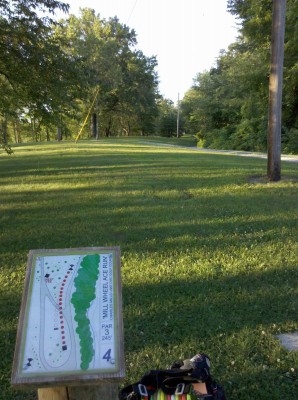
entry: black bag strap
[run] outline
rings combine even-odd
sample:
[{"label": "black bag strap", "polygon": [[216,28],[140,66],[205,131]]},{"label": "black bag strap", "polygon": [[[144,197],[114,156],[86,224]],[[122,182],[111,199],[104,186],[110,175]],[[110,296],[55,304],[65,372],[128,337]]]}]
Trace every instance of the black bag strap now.
[{"label": "black bag strap", "polygon": [[[174,369],[172,370],[151,370],[144,375],[138,382],[132,384],[125,387],[120,391],[119,398],[120,400],[124,400],[129,399],[128,395],[133,392],[137,395],[134,399],[139,399],[143,396],[149,395],[153,395],[158,389],[162,388],[163,391],[168,394],[174,394],[176,388],[179,383],[183,383],[182,381],[186,380],[190,378],[193,382],[198,380],[188,377],[188,373],[192,370],[184,370]],[[175,390],[174,388],[173,384],[176,384]],[[191,381],[185,383],[189,384]]]},{"label": "black bag strap", "polygon": [[[171,370],[152,370],[148,372],[137,382],[127,386],[122,389],[119,394],[119,400],[141,400],[142,398],[151,396],[160,388],[165,394],[185,394],[190,392],[191,384],[203,381],[192,376],[191,375],[192,369],[189,370],[173,369]],[[205,382],[207,390],[210,399],[219,400],[226,400],[226,398],[222,387],[215,382],[210,375]]]},{"label": "black bag strap", "polygon": [[188,376],[182,376],[180,377],[173,377],[167,378],[162,382],[161,387],[162,391],[166,394],[185,394],[189,393],[191,388],[191,384],[199,381]]}]

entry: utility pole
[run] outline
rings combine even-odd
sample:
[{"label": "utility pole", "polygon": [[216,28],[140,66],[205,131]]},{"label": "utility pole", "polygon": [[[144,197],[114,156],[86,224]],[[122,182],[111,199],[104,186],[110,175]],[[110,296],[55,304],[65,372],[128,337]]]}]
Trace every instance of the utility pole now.
[{"label": "utility pole", "polygon": [[273,0],[273,8],[271,42],[271,66],[269,84],[269,111],[268,134],[268,147],[267,170],[267,176],[270,181],[279,181],[281,178],[281,125],[282,103],[283,66],[284,50],[285,17],[286,13],[286,0]]},{"label": "utility pole", "polygon": [[180,105],[179,96],[179,92],[178,94],[178,98],[177,113],[177,138],[179,138],[179,131],[180,115]]}]

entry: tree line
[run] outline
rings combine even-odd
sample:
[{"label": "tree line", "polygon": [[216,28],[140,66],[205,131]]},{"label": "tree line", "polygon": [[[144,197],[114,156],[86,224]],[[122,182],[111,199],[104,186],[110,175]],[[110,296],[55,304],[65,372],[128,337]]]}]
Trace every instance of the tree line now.
[{"label": "tree line", "polygon": [[[228,0],[228,10],[237,17],[240,25],[238,38],[236,42],[231,44],[227,50],[220,53],[215,64],[210,70],[198,74],[194,80],[193,86],[186,94],[181,105],[186,130],[195,135],[198,139],[199,146],[222,149],[232,149],[265,151],[267,146],[268,106],[271,39],[272,7],[272,0]],[[287,0],[285,43],[283,97],[282,124],[282,147],[284,152],[298,152],[298,26],[297,22],[298,4],[297,0]]]},{"label": "tree line", "polygon": [[[53,0],[0,0],[0,51],[2,55],[0,62],[0,125],[2,144],[6,144],[10,141],[20,142],[30,140],[34,141],[69,138],[77,134],[80,125],[97,95],[92,112],[93,134],[99,136],[141,134],[149,134],[155,132],[158,115],[158,105],[161,99],[158,93],[158,78],[155,70],[157,62],[155,57],[147,57],[137,48],[136,32],[120,22],[117,18],[103,19],[91,9],[82,9],[80,16],[69,15],[66,19],[56,22],[52,15],[56,9],[67,12],[69,8],[67,4]],[[90,129],[86,126],[85,135],[90,135]]]},{"label": "tree line", "polygon": [[[0,136],[2,145],[9,151],[8,142],[37,141],[74,138],[87,114],[91,110],[90,119],[82,134],[84,136],[141,135],[158,134],[166,136],[176,135],[177,109],[172,101],[161,96],[158,91],[157,61],[155,57],[147,57],[137,46],[136,32],[120,22],[117,18],[103,19],[91,9],[82,9],[79,16],[70,15],[57,22],[54,18],[54,11],[58,10],[68,13],[68,4],[55,0],[0,0]],[[268,103],[268,81],[270,66],[270,47],[272,8],[272,0],[227,0],[228,10],[239,20],[239,35],[235,43],[230,45],[227,51],[221,51],[214,66],[208,71],[198,73],[181,102],[180,133],[186,132],[197,137],[199,146],[213,148],[251,150],[265,150],[267,145]],[[287,0],[284,71],[282,144],[284,152],[298,152],[298,55],[297,26],[298,4],[296,0]]]}]

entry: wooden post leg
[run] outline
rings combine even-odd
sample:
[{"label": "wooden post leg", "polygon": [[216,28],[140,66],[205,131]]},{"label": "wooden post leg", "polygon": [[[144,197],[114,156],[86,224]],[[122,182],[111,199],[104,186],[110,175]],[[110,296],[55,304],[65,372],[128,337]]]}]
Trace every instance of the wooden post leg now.
[{"label": "wooden post leg", "polygon": [[54,387],[52,388],[42,388],[38,389],[38,400],[67,400],[69,399],[66,387]]}]

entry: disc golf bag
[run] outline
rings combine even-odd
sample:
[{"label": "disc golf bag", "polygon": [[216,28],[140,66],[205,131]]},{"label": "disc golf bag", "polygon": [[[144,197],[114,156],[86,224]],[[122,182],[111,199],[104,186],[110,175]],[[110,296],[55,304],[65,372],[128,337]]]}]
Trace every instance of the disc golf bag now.
[{"label": "disc golf bag", "polygon": [[161,370],[151,370],[144,375],[138,382],[127,386],[122,389],[119,394],[119,400],[195,400],[199,399],[218,400],[227,400],[224,393],[223,387],[215,382],[210,373],[210,358],[205,354],[198,354],[190,359],[176,362],[169,369]]}]

